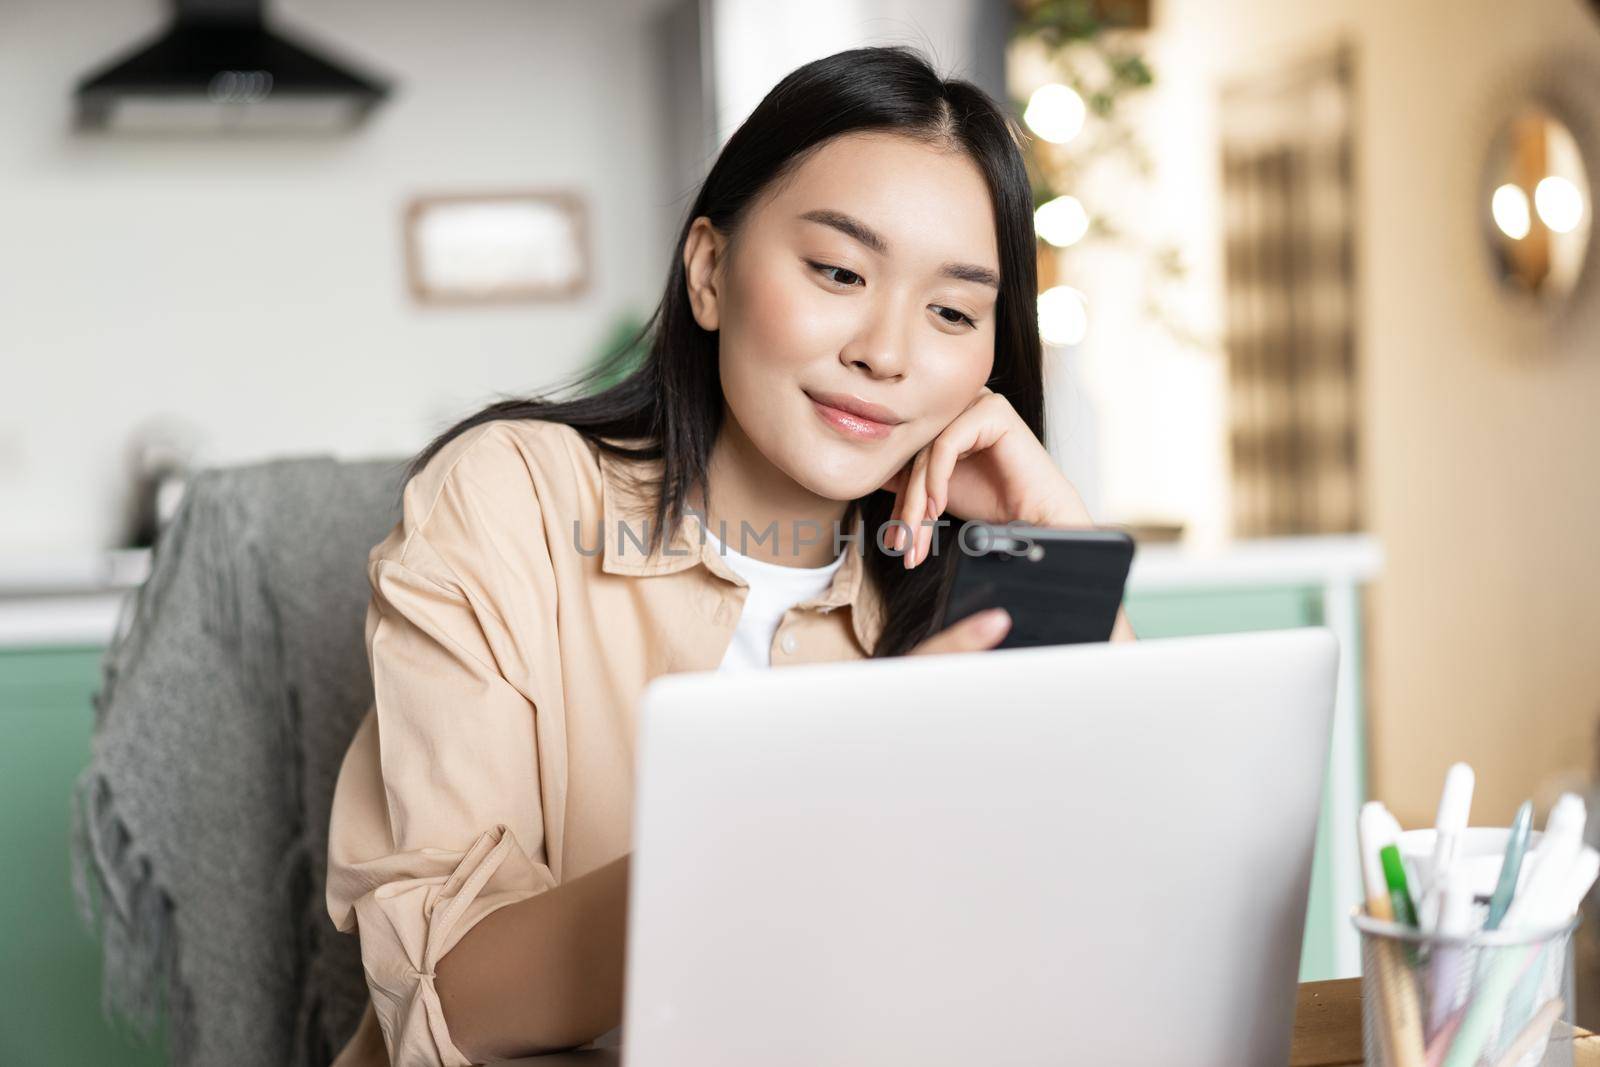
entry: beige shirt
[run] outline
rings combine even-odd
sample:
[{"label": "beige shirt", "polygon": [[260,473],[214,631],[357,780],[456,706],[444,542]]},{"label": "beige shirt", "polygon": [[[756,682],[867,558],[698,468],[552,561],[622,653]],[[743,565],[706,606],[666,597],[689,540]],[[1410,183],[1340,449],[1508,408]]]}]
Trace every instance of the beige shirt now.
[{"label": "beige shirt", "polygon": [[[502,420],[475,427],[450,441],[405,488],[398,524],[369,554],[370,601],[364,630],[375,695],[341,765],[331,812],[326,905],[337,929],[357,932],[372,1004],[339,1064],[378,1063],[373,1015],[395,1067],[469,1064],[451,1039],[433,982],[438,961],[478,922],[494,911],[586,873],[630,852],[636,702],[649,681],[665,673],[717,669],[732,638],[748,586],[705,538],[697,515],[686,515],[664,551],[644,552],[660,462],[611,458],[566,425],[539,420]],[[788,610],[772,641],[773,666],[865,658],[882,632],[882,603],[863,567],[862,541],[844,542],[845,558],[827,591]]]}]

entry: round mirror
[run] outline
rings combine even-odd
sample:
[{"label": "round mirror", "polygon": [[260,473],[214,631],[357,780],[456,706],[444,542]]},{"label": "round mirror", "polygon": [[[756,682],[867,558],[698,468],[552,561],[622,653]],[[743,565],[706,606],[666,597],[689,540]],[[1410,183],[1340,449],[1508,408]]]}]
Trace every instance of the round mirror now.
[{"label": "round mirror", "polygon": [[1499,131],[1490,149],[1482,208],[1491,255],[1500,283],[1509,289],[1538,298],[1542,302],[1556,302],[1570,294],[1582,271],[1591,229],[1592,193],[1579,145],[1566,124],[1545,105],[1529,103],[1514,112]]}]

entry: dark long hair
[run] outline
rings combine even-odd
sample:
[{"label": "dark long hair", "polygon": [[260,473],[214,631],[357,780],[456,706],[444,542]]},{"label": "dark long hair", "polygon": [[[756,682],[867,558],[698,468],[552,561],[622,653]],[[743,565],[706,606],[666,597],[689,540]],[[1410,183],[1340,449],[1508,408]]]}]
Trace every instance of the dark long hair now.
[{"label": "dark long hair", "polygon": [[[500,399],[447,429],[409,462],[402,485],[423,468],[445,443],[473,426],[500,419],[538,419],[565,423],[608,453],[664,462],[650,540],[656,546],[682,519],[686,501],[704,479],[723,415],[716,334],[700,328],[690,310],[682,252],[693,220],[703,215],[732,241],[749,206],[769,185],[791,173],[811,152],[836,136],[859,131],[888,131],[966,152],[985,175],[996,220],[1001,284],[997,306],[994,363],[988,387],[1006,396],[1029,428],[1044,439],[1042,360],[1036,313],[1036,268],[1031,186],[1020,151],[1021,129],[986,93],[966,80],[943,80],[921,54],[905,46],[856,48],[811,62],[789,73],[771,90],[723,147],[680,227],[663,297],[633,340],[569,383],[578,396],[554,400],[562,386],[540,397]],[[901,655],[935,630],[937,606],[954,570],[959,517],[935,531],[936,546],[924,563],[907,572],[898,557],[877,550],[876,535],[893,514],[894,493],[876,490],[851,503],[850,514],[865,517],[866,574],[884,598],[885,626],[873,656]],[[640,364],[613,386],[590,391],[628,366],[637,345],[649,342]],[[629,450],[605,438],[647,438],[647,448]]]}]

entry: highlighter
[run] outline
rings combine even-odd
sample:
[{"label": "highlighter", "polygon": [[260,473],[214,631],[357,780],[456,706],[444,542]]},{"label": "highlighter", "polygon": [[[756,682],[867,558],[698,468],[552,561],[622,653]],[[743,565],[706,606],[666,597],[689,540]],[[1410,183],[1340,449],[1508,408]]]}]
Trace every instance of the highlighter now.
[{"label": "highlighter", "polygon": [[1419,925],[1430,932],[1437,925],[1444,886],[1457,856],[1460,840],[1467,828],[1475,781],[1473,770],[1468,764],[1459,762],[1452,765],[1447,773],[1437,813],[1435,843],[1432,860],[1425,877],[1420,878],[1416,900],[1419,910]]},{"label": "highlighter", "polygon": [[[1432,1043],[1444,1029],[1459,1006],[1458,1000],[1463,992],[1463,950],[1455,945],[1440,943],[1432,950],[1429,985],[1431,991],[1426,1030],[1427,1039]],[[1473,904],[1473,892],[1465,872],[1457,865],[1446,874],[1439,895],[1439,912],[1436,929],[1440,936],[1446,938],[1464,938],[1472,933],[1471,915]]]},{"label": "highlighter", "polygon": [[1524,801],[1519,807],[1511,825],[1499,878],[1491,899],[1489,913],[1484,923],[1484,930],[1494,930],[1498,928],[1510,905],[1516,891],[1530,833],[1532,820],[1532,801]]},{"label": "highlighter", "polygon": [[1395,922],[1415,928],[1418,924],[1417,914],[1408,885],[1404,867],[1397,846],[1392,843],[1379,850]]},{"label": "highlighter", "polygon": [[1388,813],[1382,802],[1374,800],[1363,803],[1358,820],[1358,837],[1361,851],[1363,880],[1368,914],[1374,918],[1391,922],[1394,918],[1380,853],[1383,847],[1394,844],[1396,836],[1386,818]]},{"label": "highlighter", "polygon": [[[1379,995],[1385,1024],[1380,1036],[1389,1060],[1398,1067],[1424,1067],[1424,1022],[1414,974],[1408,961],[1409,953],[1399,944],[1385,940],[1374,945]],[[1398,895],[1409,921],[1397,914],[1396,895],[1390,888],[1387,855],[1399,860],[1395,843],[1399,827],[1382,803],[1373,801],[1363,806],[1358,826],[1363,852],[1363,871],[1369,914],[1380,920],[1416,923],[1408,891],[1404,889],[1404,870],[1400,869],[1402,891]]]}]

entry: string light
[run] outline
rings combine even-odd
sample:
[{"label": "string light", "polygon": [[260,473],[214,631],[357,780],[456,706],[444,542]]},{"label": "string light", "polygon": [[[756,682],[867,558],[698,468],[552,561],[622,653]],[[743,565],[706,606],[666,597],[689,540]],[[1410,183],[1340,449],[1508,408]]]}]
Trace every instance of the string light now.
[{"label": "string light", "polygon": [[1051,345],[1073,346],[1081,343],[1086,335],[1088,326],[1087,299],[1081,291],[1061,284],[1047,290],[1038,297],[1039,328],[1042,340]]},{"label": "string light", "polygon": [[1039,88],[1031,96],[1023,116],[1025,124],[1041,138],[1052,143],[1061,144],[1070,140],[1082,129],[1087,113],[1086,105],[1078,93],[1064,84],[1050,83]]},{"label": "string light", "polygon": [[1055,247],[1066,247],[1075,243],[1085,235],[1090,225],[1090,220],[1086,210],[1078,199],[1068,194],[1054,198],[1036,209],[1034,219],[1036,232],[1046,241]]}]

